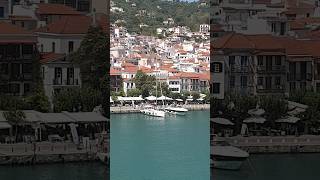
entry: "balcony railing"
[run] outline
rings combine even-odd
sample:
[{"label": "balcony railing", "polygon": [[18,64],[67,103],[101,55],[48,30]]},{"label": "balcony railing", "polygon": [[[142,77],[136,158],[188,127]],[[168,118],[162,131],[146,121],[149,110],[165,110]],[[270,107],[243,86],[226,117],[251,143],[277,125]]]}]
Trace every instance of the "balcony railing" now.
[{"label": "balcony railing", "polygon": [[267,88],[263,86],[257,86],[257,93],[284,93],[285,91],[285,85],[276,85],[270,88]]},{"label": "balcony railing", "polygon": [[258,66],[257,68],[257,72],[260,73],[273,73],[271,72],[275,73],[279,72],[284,73],[286,72],[286,67],[284,66]]},{"label": "balcony railing", "polygon": [[230,71],[236,73],[248,73],[252,71],[250,70],[249,66],[241,66],[231,65],[230,67]]},{"label": "balcony railing", "polygon": [[54,80],[53,78],[53,85],[72,86],[78,86],[79,84],[79,80],[77,79],[71,79],[63,80],[59,78],[55,78]]},{"label": "balcony railing", "polygon": [[300,74],[302,73],[297,73],[295,74],[291,73],[287,75],[288,77],[288,81],[312,81],[312,73],[308,73]]}]

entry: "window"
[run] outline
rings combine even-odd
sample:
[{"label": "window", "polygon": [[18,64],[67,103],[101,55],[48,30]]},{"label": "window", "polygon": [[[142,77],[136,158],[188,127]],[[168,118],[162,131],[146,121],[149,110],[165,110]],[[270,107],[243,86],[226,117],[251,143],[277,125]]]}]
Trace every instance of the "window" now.
[{"label": "window", "polygon": [[263,56],[258,56],[258,66],[263,66],[264,62],[263,61]]},{"label": "window", "polygon": [[276,56],[275,60],[275,64],[279,66],[281,65],[281,56]]},{"label": "window", "polygon": [[281,77],[279,76],[277,77],[275,77],[275,84],[276,86],[280,86],[281,84]]},{"label": "window", "polygon": [[263,86],[263,82],[264,78],[262,77],[258,77],[258,78],[257,82],[258,86]]},{"label": "window", "polygon": [[62,84],[62,68],[58,67],[56,67],[55,70],[55,77],[54,82],[55,80],[54,84]]},{"label": "window", "polygon": [[248,66],[248,56],[241,56],[241,66]]},{"label": "window", "polygon": [[241,87],[247,87],[247,82],[248,84],[247,80],[248,82],[247,76],[241,76]]},{"label": "window", "polygon": [[4,64],[0,64],[0,74],[6,74],[7,76],[8,72],[8,64],[6,63],[2,63]]},{"label": "window", "polygon": [[235,86],[235,76],[230,76],[230,88],[234,88]]},{"label": "window", "polygon": [[222,72],[222,63],[213,63],[213,71],[214,73],[218,73]]},{"label": "window", "polygon": [[235,56],[229,56],[229,66],[231,66],[235,65]]},{"label": "window", "polygon": [[40,51],[43,52],[44,52],[44,47],[42,43],[40,46]]},{"label": "window", "polygon": [[67,77],[68,77],[67,81],[68,85],[70,85],[74,84],[74,68],[67,68]]},{"label": "window", "polygon": [[219,94],[220,92],[220,83],[213,83],[213,87],[212,85],[213,89],[213,94]]},{"label": "window", "polygon": [[0,7],[0,18],[4,18],[4,7]]},{"label": "window", "polygon": [[74,42],[73,41],[69,41],[68,45],[69,53],[73,52],[74,50]]},{"label": "window", "polygon": [[25,27],[25,23],[23,22],[21,22],[21,27],[25,28],[23,27]]},{"label": "window", "polygon": [[276,32],[276,24],[275,23],[271,23],[271,32]]},{"label": "window", "polygon": [[33,54],[33,45],[23,45],[22,47],[22,51],[23,55],[29,55]]},{"label": "window", "polygon": [[55,51],[56,46],[55,48],[55,42],[52,42],[52,52],[55,53],[56,49]]},{"label": "window", "polygon": [[272,77],[267,77],[265,78],[266,82],[266,89],[271,89],[272,85]]},{"label": "window", "polygon": [[30,84],[26,83],[24,85],[24,94],[26,94],[30,92]]},{"label": "window", "polygon": [[30,63],[26,63],[22,65],[22,72],[25,73],[31,73],[32,71],[32,64]]}]

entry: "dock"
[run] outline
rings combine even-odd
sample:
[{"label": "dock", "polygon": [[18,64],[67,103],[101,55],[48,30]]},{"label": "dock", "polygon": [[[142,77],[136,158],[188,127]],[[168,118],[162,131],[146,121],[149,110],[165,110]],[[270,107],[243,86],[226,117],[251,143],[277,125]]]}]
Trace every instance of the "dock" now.
[{"label": "dock", "polygon": [[303,135],[301,136],[261,136],[241,137],[243,136],[227,137],[226,140],[232,145],[238,147],[248,152],[253,154],[274,153],[320,153],[320,136],[310,135]]}]

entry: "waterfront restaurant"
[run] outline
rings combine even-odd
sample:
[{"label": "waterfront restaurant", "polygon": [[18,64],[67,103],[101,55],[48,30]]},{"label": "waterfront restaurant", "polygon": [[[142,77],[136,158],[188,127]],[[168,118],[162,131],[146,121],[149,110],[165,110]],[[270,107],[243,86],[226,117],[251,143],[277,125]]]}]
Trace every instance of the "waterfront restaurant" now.
[{"label": "waterfront restaurant", "polygon": [[[103,116],[99,113],[95,112],[75,112],[47,113],[43,113],[31,110],[24,110],[25,117],[24,121],[18,123],[18,129],[17,142],[23,142],[28,143],[38,141],[36,142],[47,141],[66,141],[73,142],[76,144],[83,142],[84,138],[90,140],[97,139],[102,132],[107,132],[109,124],[109,120]],[[4,137],[3,139],[13,138],[12,127],[9,122],[7,122],[3,115],[3,112],[0,112],[0,137]],[[3,132],[2,129],[9,129],[9,131]],[[8,141],[1,141],[4,142]]]}]

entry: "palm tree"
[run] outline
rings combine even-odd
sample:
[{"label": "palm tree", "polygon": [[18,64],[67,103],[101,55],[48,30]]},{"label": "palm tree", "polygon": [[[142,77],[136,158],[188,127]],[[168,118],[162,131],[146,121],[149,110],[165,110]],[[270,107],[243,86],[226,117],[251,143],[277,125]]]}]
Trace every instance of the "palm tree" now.
[{"label": "palm tree", "polygon": [[18,125],[25,120],[26,117],[24,112],[20,110],[12,110],[4,112],[4,116],[8,122],[14,126],[15,128],[15,141],[17,141]]}]

